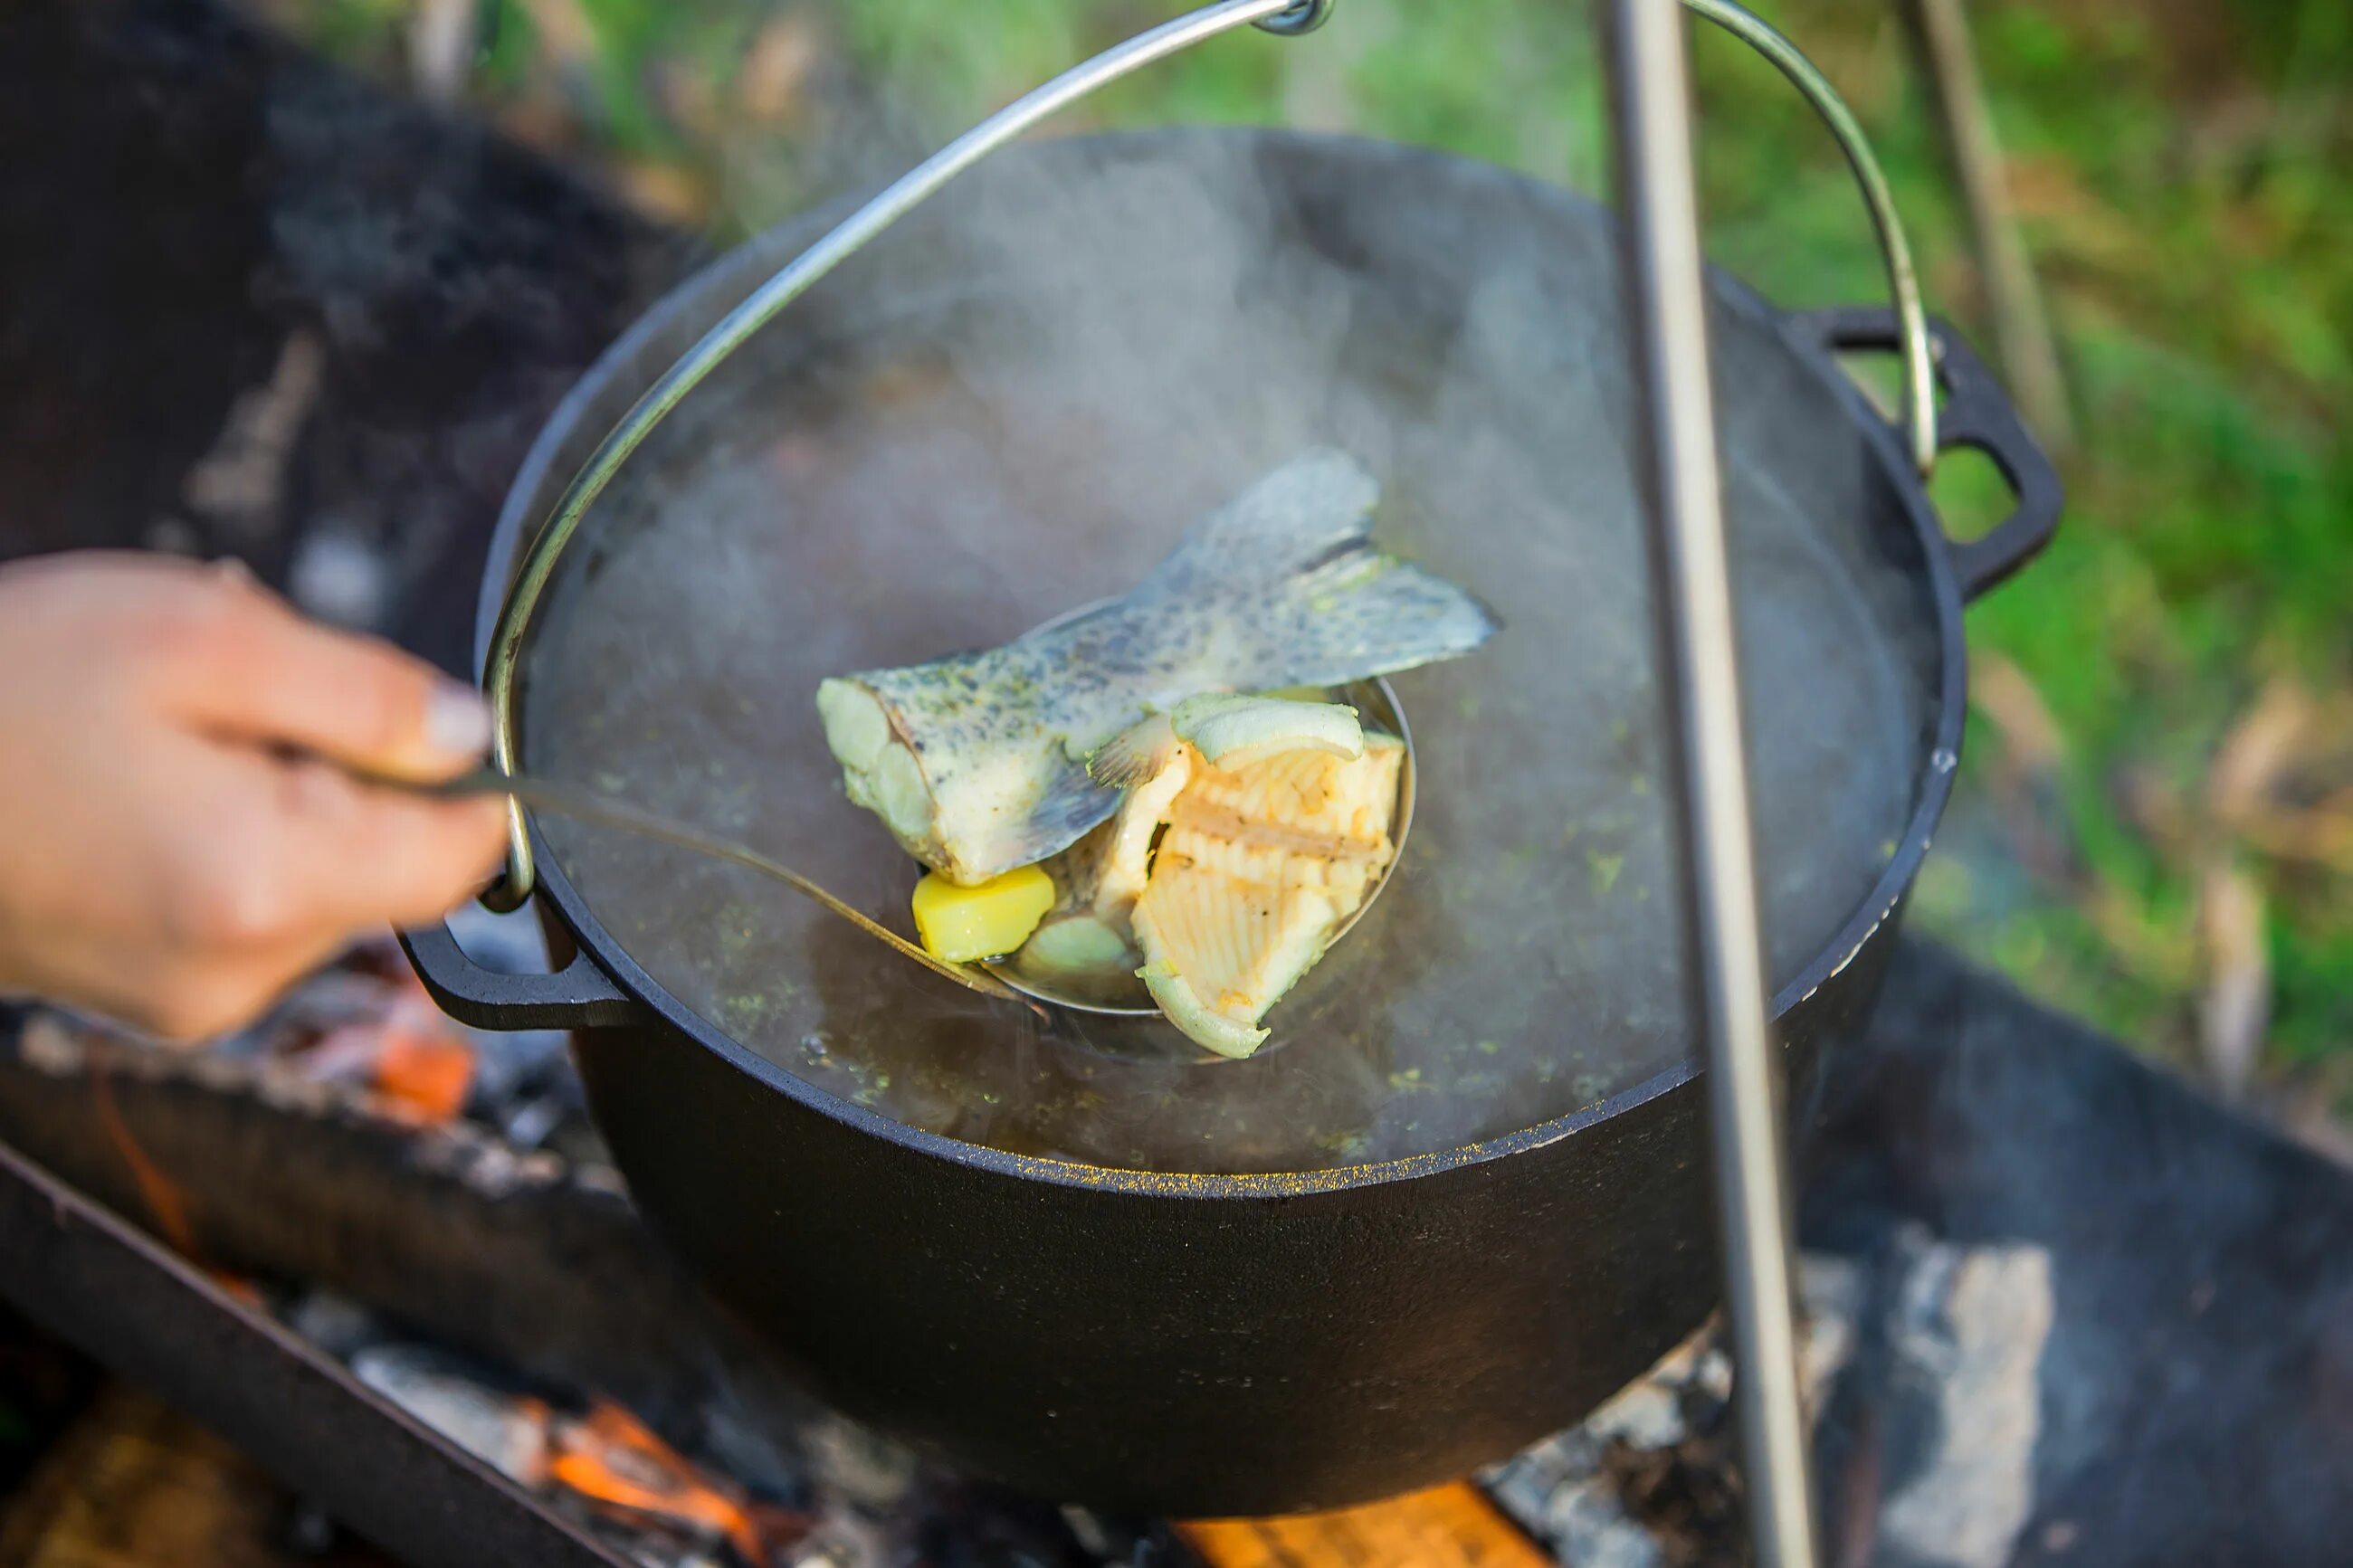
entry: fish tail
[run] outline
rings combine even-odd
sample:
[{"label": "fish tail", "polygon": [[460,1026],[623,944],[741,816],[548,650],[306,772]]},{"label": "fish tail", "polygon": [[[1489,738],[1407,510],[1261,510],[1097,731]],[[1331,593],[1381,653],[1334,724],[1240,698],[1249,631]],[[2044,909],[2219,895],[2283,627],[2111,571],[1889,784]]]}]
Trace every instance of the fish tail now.
[{"label": "fish tail", "polygon": [[1190,595],[1232,584],[1269,584],[1312,570],[1327,558],[1368,544],[1380,488],[1370,473],[1350,455],[1335,449],[1315,447],[1267,474],[1223,507],[1198,521],[1138,591],[1145,595]]},{"label": "fish tail", "polygon": [[1464,656],[1483,645],[1500,626],[1497,618],[1482,603],[1440,577],[1369,550],[1299,578],[1264,605],[1250,605],[1253,640],[1261,647],[1261,669],[1245,682],[1253,690],[1294,684],[1333,685],[1405,670]]},{"label": "fish tail", "polygon": [[1500,624],[1490,608],[1453,584],[1377,550],[1370,540],[1380,488],[1366,468],[1345,452],[1315,448],[1276,469],[1197,527],[1145,587],[1150,595],[1169,595],[1197,608],[1218,626],[1217,645],[1229,650],[1228,685],[1240,691],[1339,683],[1392,673],[1470,653],[1493,636]]}]

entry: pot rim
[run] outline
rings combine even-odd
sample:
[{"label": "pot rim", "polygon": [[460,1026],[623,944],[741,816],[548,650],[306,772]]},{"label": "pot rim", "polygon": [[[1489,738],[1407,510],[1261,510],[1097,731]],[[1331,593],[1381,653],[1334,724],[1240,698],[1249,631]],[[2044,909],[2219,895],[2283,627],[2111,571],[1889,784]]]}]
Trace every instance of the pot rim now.
[{"label": "pot rim", "polygon": [[[662,1020],[765,1089],[909,1152],[1029,1181],[1120,1194],[1190,1198],[1292,1198],[1405,1182],[1543,1148],[1694,1083],[1704,1069],[1696,1053],[1597,1103],[1509,1133],[1403,1159],[1303,1172],[1217,1173],[1144,1171],[1012,1152],[913,1127],[835,1095],[751,1050],[681,1002],[636,962],[590,910],[533,823],[539,889],[587,957]],[[1792,330],[1792,319],[1734,275],[1710,265],[1706,279],[1714,302],[1769,331],[1844,406],[1894,491],[1921,548],[1936,621],[1937,712],[1913,809],[1895,850],[1868,894],[1810,961],[1769,999],[1774,1026],[1845,970],[1902,907],[1949,800],[1964,735],[1967,675],[1962,599],[1951,548],[1897,426],[1886,420],[1823,345]],[[474,655],[480,678],[518,547],[545,508],[534,504],[565,443],[635,355],[713,291],[736,297],[780,259],[799,253],[859,203],[853,195],[786,219],[697,268],[669,289],[590,364],[547,417],[510,486],[490,543],[478,597]],[[1597,205],[1590,197],[1474,157],[1362,135],[1270,127],[1184,126],[1069,136],[1008,149],[999,157],[1024,158],[1062,142],[1110,146],[1196,137],[1287,143],[1328,156],[1436,164],[1511,184],[1532,206]]]}]

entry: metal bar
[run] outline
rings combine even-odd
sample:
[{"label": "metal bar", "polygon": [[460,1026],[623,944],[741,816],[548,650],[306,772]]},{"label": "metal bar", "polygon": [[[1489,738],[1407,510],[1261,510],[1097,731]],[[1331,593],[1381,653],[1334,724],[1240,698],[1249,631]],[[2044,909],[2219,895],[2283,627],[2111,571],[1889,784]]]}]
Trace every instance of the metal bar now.
[{"label": "metal bar", "polygon": [[1960,188],[1977,244],[1990,319],[2005,371],[2030,426],[2042,439],[2063,455],[2073,448],[2075,437],[2066,384],[2040,279],[2021,230],[2001,148],[1995,130],[1962,0],[1909,0],[1904,7],[1920,70],[1931,89],[1947,159]]},{"label": "metal bar", "polygon": [[1603,15],[1612,92],[1628,311],[1665,715],[1665,764],[1683,848],[1678,869],[1686,992],[1704,1044],[1729,1311],[1737,1363],[1751,1530],[1761,1568],[1812,1568],[1816,1552],[1796,1369],[1790,1242],[1779,1087],[1767,1011],[1699,231],[1684,21],[1676,0],[1610,0]]},{"label": "metal bar", "polygon": [[501,1474],[461,1450],[356,1380],[346,1369],[265,1314],[235,1300],[159,1244],[0,1143],[0,1293],[37,1324],[77,1346],[214,1430],[358,1533],[415,1568],[630,1568],[628,1562]]}]

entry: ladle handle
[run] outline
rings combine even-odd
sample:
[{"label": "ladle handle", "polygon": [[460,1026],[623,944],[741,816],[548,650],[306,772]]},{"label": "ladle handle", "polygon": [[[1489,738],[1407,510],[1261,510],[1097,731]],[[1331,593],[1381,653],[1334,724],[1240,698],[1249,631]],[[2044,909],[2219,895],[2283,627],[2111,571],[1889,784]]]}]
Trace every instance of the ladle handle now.
[{"label": "ladle handle", "polygon": [[[1947,395],[1938,426],[1938,450],[1967,447],[1984,453],[2001,475],[2014,496],[2011,512],[1989,531],[1970,541],[1947,537],[1947,552],[1964,602],[1973,601],[2008,580],[2050,544],[2063,510],[2063,489],[2052,462],[2029,430],[1994,374],[1957,331],[1941,319],[1930,319],[1929,329],[1937,382]],[[1894,313],[1878,306],[1810,311],[1788,318],[1789,330],[1807,346],[1821,352],[1896,350],[1902,342],[1902,326]]]},{"label": "ladle handle", "polygon": [[646,1022],[646,1009],[581,951],[555,973],[510,974],[482,968],[465,953],[446,923],[437,922],[396,933],[429,995],[445,1013],[462,1024],[499,1033],[546,1029],[570,1032],[629,1026]]}]

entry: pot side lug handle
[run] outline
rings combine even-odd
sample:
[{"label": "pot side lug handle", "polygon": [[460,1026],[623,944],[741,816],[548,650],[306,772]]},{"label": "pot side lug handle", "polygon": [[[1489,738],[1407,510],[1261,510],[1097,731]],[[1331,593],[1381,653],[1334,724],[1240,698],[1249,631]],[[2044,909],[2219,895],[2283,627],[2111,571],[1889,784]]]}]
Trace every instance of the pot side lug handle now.
[{"label": "pot side lug handle", "polygon": [[451,1018],[470,1026],[498,1032],[547,1029],[573,1031],[621,1027],[643,1022],[645,1010],[582,952],[554,973],[509,974],[482,968],[465,953],[446,923],[437,922],[395,933],[430,997]]},{"label": "pot side lug handle", "polygon": [[[1962,336],[1940,317],[1929,322],[1938,381],[1947,398],[1939,417],[1937,449],[1973,448],[1989,458],[2013,493],[2010,515],[1978,539],[1947,541],[1963,601],[1971,602],[1998,586],[2033,559],[2052,541],[2063,510],[2063,488],[2053,465],[2027,428],[2000,382]],[[1839,351],[1896,350],[1902,342],[1895,313],[1883,307],[1858,307],[1795,313],[1787,319],[1788,331],[1802,346],[1825,354]]]}]

